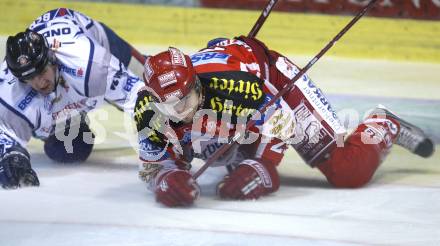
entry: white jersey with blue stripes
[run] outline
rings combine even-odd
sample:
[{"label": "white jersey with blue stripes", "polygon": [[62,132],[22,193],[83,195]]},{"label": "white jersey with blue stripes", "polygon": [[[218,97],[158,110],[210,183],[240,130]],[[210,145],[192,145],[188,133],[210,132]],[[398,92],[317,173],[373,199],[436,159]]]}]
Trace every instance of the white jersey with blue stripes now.
[{"label": "white jersey with blue stripes", "polygon": [[[0,69],[0,139],[14,140],[24,147],[32,136],[43,139],[54,133],[55,123],[66,119],[74,114],[81,112],[87,112],[96,108],[106,101],[129,113],[133,112],[135,96],[138,89],[143,86],[143,82],[125,67],[123,63],[110,53],[108,38],[103,28],[99,23],[80,13],[68,9],[60,8],[46,13],[36,19],[29,27],[44,36],[55,55],[58,74],[58,83],[54,91],[48,95],[39,94],[27,84],[18,80],[7,68],[6,62],[2,63]],[[0,146],[0,151],[4,151],[5,146]]]}]

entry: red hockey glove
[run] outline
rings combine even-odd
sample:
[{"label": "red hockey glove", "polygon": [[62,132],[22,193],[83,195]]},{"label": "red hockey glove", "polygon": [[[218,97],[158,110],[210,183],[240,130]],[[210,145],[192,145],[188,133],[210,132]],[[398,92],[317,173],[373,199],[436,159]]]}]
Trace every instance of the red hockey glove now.
[{"label": "red hockey glove", "polygon": [[279,177],[276,169],[273,164],[264,164],[257,161],[248,159],[241,162],[235,170],[224,178],[217,186],[217,192],[221,198],[234,199],[256,199],[264,195],[266,195],[275,191],[279,188]]},{"label": "red hockey glove", "polygon": [[180,170],[170,170],[159,174],[156,181],[155,193],[157,201],[169,207],[184,206],[188,206],[192,204],[197,198],[199,196],[200,190],[199,186],[188,171]]}]

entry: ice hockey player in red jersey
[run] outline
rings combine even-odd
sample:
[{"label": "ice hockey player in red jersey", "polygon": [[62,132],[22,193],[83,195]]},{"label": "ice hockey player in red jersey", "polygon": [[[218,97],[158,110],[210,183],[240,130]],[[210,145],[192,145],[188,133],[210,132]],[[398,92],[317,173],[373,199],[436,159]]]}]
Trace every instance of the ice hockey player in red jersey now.
[{"label": "ice hockey player in red jersey", "polygon": [[140,176],[154,193],[157,201],[169,207],[192,205],[201,192],[190,172],[192,158],[207,159],[232,136],[238,131],[244,131],[244,126],[250,118],[258,121],[239,141],[238,147],[232,148],[215,162],[213,166],[226,165],[230,171],[217,186],[217,194],[223,199],[255,199],[279,190],[280,182],[277,166],[281,161],[288,146],[292,146],[307,164],[320,170],[334,187],[357,188],[367,184],[394,144],[398,144],[423,157],[429,157],[434,150],[432,141],[420,129],[404,121],[383,107],[377,107],[349,136],[321,90],[305,75],[295,82],[295,87],[260,115],[258,110],[283,88],[299,71],[298,67],[282,55],[269,49],[259,40],[243,37],[219,40],[189,57],[174,47],[147,59],[144,72],[145,87],[139,92],[135,110],[135,118],[139,135],[139,154],[142,161]]}]

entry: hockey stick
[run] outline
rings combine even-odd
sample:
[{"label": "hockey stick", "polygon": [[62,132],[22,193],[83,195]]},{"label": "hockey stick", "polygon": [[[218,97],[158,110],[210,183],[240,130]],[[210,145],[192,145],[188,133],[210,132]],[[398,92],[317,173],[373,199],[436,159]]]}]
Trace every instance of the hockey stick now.
[{"label": "hockey stick", "polygon": [[[253,38],[255,37],[267,18],[278,0],[269,0],[269,1],[258,19],[251,30],[248,35],[248,37]],[[143,65],[144,64],[146,60],[145,56],[140,53],[137,49],[130,45],[131,51],[131,55],[139,62]]]},{"label": "hockey stick", "polygon": [[261,14],[251,30],[248,35],[249,38],[253,38],[256,37],[257,34],[269,15],[278,0],[269,0],[269,1]]},{"label": "hockey stick", "polygon": [[144,65],[146,61],[146,57],[140,53],[137,49],[130,45],[131,51],[131,55],[139,62],[143,65]]},{"label": "hockey stick", "polygon": [[[258,19],[251,30],[247,36],[251,38],[255,37],[267,18],[278,0],[269,0],[269,1]],[[145,56],[140,53],[137,49],[130,45],[131,51],[131,55],[139,62],[143,65],[144,64],[146,60]]]},{"label": "hockey stick", "polygon": [[[262,116],[269,106],[270,106],[277,100],[293,88],[295,82],[300,78],[322,57],[343,35],[365,14],[378,0],[372,0],[340,31],[312,60],[309,61],[309,62],[304,68],[300,70],[298,74],[276,95],[258,111]],[[237,133],[235,136],[230,139],[228,143],[220,147],[211,157],[207,159],[205,163],[193,176],[194,179],[196,179],[213,163],[221,156],[231,147],[235,144],[237,144],[237,140],[243,137],[241,133]],[[253,126],[255,125],[256,121],[251,119],[246,125],[245,132]]]}]

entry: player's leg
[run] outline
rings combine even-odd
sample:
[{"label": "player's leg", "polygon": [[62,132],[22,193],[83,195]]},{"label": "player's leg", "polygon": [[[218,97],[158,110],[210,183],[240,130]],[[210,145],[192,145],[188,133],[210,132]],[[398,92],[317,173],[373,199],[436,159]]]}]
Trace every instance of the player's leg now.
[{"label": "player's leg", "polygon": [[[349,136],[344,143],[341,137],[344,131],[329,103],[322,91],[318,89],[308,77],[304,77],[295,83],[295,87],[283,98],[293,110],[297,123],[293,146],[296,150],[309,165],[318,167],[324,174],[332,185],[339,187],[359,187],[366,184],[371,178],[389,151],[394,142],[423,157],[430,156],[433,152],[433,144],[420,129],[396,116],[386,109],[379,108]],[[286,58],[275,52],[271,51],[270,56],[274,65],[270,67],[270,80],[277,89],[282,88],[298,71],[295,65]],[[336,147],[342,143],[344,147]],[[381,115],[378,120],[377,114]]]},{"label": "player's leg", "polygon": [[[89,127],[87,121],[87,116],[85,115],[81,115],[81,119],[80,121],[78,135],[73,138],[72,143],[72,150],[68,151],[63,141],[58,139],[55,134],[50,136],[49,138],[44,141],[44,151],[49,158],[57,162],[64,163],[80,162],[84,162],[88,158],[92,151],[94,146],[93,141],[95,136]],[[86,142],[83,134],[87,132],[92,132],[92,142],[91,144],[88,138]],[[70,126],[70,124],[66,124],[64,135],[68,135],[71,127],[79,127],[77,126]]]},{"label": "player's leg", "polygon": [[389,152],[391,147],[397,136],[400,126],[397,122],[390,119],[378,119],[371,116],[362,123],[357,128],[347,139],[343,144],[343,146],[333,149],[328,159],[317,165],[318,169],[325,175],[330,184],[336,187],[345,188],[353,188],[360,187],[369,182],[379,165]]},{"label": "player's leg", "polygon": [[326,177],[331,184],[336,187],[351,188],[361,187],[369,182],[380,164],[388,154],[393,143],[403,146],[414,153],[424,157],[428,157],[433,154],[434,148],[432,141],[425,135],[421,129],[401,119],[394,114],[387,110],[379,107],[375,109],[365,121],[348,137],[343,147],[337,147],[331,153],[330,158],[317,166]]},{"label": "player's leg", "polygon": [[398,122],[400,124],[400,128],[398,136],[395,143],[422,157],[426,158],[431,156],[435,150],[433,141],[425,134],[423,130],[416,126],[404,120],[381,105],[379,105],[373,113],[384,115],[388,118]]},{"label": "player's leg", "polygon": [[[425,157],[431,155],[433,151],[432,141],[428,139],[420,129],[402,120],[387,110],[381,110],[383,117],[379,119],[373,115],[360,125],[344,144],[342,137],[345,133],[345,129],[340,123],[328,100],[323,93],[305,74],[302,78],[295,82],[295,86],[290,92],[282,97],[293,111],[296,123],[294,136],[290,140],[294,148],[304,160],[308,164],[313,167],[317,166],[324,174],[332,185],[339,187],[359,187],[365,184],[370,180],[377,168],[389,151],[394,141],[415,153]],[[269,65],[269,73],[265,73],[262,69],[262,75],[271,83],[266,83],[267,88],[275,94],[285,86],[299,72],[299,68],[287,58],[274,51],[269,51],[262,42],[249,42],[261,67]],[[336,147],[342,143],[344,147]]]}]

